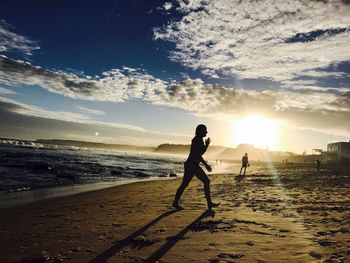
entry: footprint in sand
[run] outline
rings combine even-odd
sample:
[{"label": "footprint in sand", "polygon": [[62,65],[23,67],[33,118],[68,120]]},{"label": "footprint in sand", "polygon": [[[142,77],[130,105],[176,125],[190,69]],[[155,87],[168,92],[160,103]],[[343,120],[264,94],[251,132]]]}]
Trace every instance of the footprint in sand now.
[{"label": "footprint in sand", "polygon": [[309,255],[317,259],[320,259],[324,256],[322,254],[315,252],[310,252]]},{"label": "footprint in sand", "polygon": [[245,256],[244,254],[233,254],[225,253],[221,253],[216,256],[222,259],[237,259],[241,258]]},{"label": "footprint in sand", "polygon": [[254,246],[254,243],[251,241],[246,241],[245,243],[249,246]]}]

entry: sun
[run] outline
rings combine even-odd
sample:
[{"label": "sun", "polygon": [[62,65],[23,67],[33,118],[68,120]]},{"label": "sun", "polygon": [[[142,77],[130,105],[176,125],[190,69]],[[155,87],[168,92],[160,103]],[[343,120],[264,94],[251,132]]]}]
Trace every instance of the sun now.
[{"label": "sun", "polygon": [[268,149],[273,150],[277,149],[277,143],[278,129],[279,123],[276,121],[267,119],[261,116],[252,116],[240,119],[233,122],[232,129],[232,134],[231,145],[236,146],[239,144],[249,144],[253,145],[258,148]]}]

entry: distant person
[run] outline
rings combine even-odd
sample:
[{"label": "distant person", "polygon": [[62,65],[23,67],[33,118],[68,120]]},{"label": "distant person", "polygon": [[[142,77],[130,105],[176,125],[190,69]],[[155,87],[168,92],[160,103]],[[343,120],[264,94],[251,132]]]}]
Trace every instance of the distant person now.
[{"label": "distant person", "polygon": [[320,170],[320,167],[321,163],[319,159],[316,159],[315,162],[316,169],[317,173],[318,174]]},{"label": "distant person", "polygon": [[246,168],[250,166],[248,160],[248,155],[246,152],[245,154],[242,158],[242,165],[240,171],[240,175],[242,175],[242,169],[244,169],[243,175],[245,175],[246,171]]},{"label": "distant person", "polygon": [[205,167],[208,172],[211,172],[212,170],[211,166],[204,160],[202,156],[206,151],[211,141],[209,137],[203,143],[203,139],[207,133],[207,126],[201,124],[196,127],[195,136],[192,140],[189,156],[184,164],[184,174],[183,179],[181,184],[177,190],[174,201],[172,206],[177,209],[184,209],[179,205],[179,201],[185,189],[188,185],[192,179],[194,175],[204,184],[204,188],[205,196],[207,201],[208,209],[210,209],[219,205],[218,203],[213,203],[211,199],[210,190],[210,181],[206,174],[200,166],[199,164],[202,163]]}]

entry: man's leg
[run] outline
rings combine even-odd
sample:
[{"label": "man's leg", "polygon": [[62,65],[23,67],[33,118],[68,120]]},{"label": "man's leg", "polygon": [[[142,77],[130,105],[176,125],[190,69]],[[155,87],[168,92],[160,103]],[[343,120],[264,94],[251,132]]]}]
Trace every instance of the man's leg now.
[{"label": "man's leg", "polygon": [[179,187],[176,192],[174,201],[172,205],[174,205],[172,206],[178,209],[182,209],[181,208],[179,205],[179,201],[185,189],[188,185],[193,177],[193,172],[189,169],[185,167],[185,170],[182,182],[180,186]]},{"label": "man's leg", "polygon": [[210,180],[207,176],[206,174],[201,167],[198,166],[196,170],[195,174],[200,181],[204,184],[204,189],[205,195],[207,202],[208,207],[210,210],[210,208],[218,206],[220,204],[213,203],[211,199],[210,188]]}]

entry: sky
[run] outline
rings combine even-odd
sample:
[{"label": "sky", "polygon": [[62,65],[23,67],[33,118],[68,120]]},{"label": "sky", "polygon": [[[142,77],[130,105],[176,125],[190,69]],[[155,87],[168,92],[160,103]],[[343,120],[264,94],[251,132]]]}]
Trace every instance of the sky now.
[{"label": "sky", "polygon": [[299,153],[317,148],[326,149],[327,143],[350,140],[350,1],[327,1],[299,0],[292,1],[178,0],[169,1],[123,0],[85,1],[3,0],[0,7],[0,137],[32,139],[43,138],[55,138],[144,145],[157,145],[161,143],[189,143],[198,124],[206,124],[213,144],[234,147],[241,143],[249,143],[261,148]]}]

